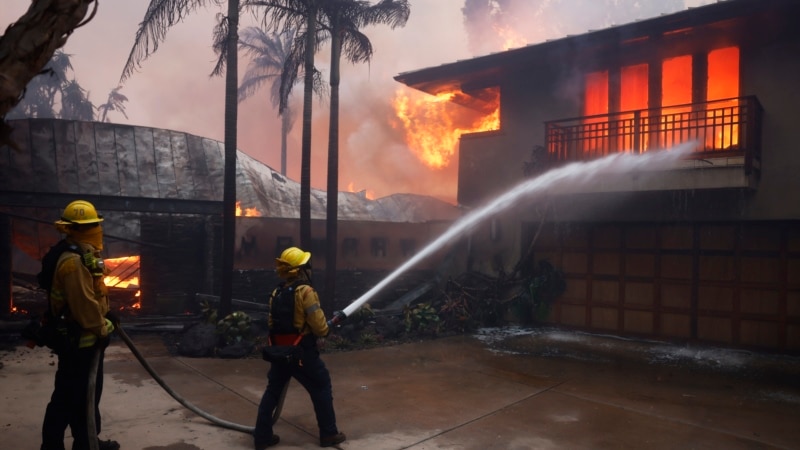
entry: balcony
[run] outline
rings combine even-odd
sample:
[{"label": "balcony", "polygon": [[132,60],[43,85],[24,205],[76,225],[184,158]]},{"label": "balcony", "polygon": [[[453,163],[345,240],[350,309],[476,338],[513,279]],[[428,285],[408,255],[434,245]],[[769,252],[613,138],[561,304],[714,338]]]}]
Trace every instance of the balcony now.
[{"label": "balcony", "polygon": [[762,108],[756,97],[750,96],[709,102],[574,118],[546,122],[546,144],[549,161],[556,164],[594,159],[614,153],[627,152],[640,153],[668,149],[680,144],[693,143],[691,155],[680,165],[680,169],[698,169],[695,174],[690,172],[654,179],[647,186],[632,190],[660,189],[733,188],[752,188],[758,178],[760,165]]}]

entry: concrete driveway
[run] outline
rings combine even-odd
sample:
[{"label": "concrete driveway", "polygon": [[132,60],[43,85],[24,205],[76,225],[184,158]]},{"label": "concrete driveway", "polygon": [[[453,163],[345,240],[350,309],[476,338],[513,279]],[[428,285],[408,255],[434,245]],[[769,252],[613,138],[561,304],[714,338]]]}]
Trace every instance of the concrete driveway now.
[{"label": "concrete driveway", "polygon": [[[419,449],[800,449],[800,382],[795,381],[800,365],[790,358],[782,363],[783,373],[747,368],[730,370],[708,370],[701,365],[674,364],[630,357],[631,348],[609,350],[601,337],[577,344],[550,339],[542,352],[541,336],[522,334],[499,345],[475,336],[459,336],[359,351],[330,353],[323,356],[332,374],[338,427],[349,437],[340,448],[374,450]],[[250,435],[215,426],[182,407],[151,379],[123,343],[116,338],[106,353],[105,390],[101,406],[104,430],[100,438],[119,440],[123,449],[208,450],[253,448]],[[260,360],[171,357],[158,336],[152,334],[130,335],[151,364],[173,389],[206,412],[231,422],[253,426],[269,363]],[[38,450],[42,416],[51,391],[56,358],[43,348],[31,350],[21,345],[0,354],[0,399],[0,449]],[[304,449],[319,448],[312,406],[305,392],[295,381],[291,385],[276,431],[281,437],[280,449]]]}]

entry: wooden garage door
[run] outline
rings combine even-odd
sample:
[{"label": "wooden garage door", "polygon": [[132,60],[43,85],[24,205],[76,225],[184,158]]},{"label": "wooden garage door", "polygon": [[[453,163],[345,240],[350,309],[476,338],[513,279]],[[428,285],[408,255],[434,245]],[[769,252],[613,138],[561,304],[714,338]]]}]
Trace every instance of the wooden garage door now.
[{"label": "wooden garage door", "polygon": [[[547,224],[535,242],[535,258],[549,260],[566,274],[567,290],[557,301],[549,320],[554,323],[584,329],[639,336],[722,343],[738,346],[800,351],[800,222],[771,222],[767,223],[595,224]],[[529,242],[538,224],[524,224],[523,242]]]}]

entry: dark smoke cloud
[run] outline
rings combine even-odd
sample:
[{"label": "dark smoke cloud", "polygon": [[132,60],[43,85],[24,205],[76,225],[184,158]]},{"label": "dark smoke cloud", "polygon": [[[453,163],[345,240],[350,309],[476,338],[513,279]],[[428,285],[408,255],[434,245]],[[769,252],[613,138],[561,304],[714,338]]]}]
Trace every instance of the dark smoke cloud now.
[{"label": "dark smoke cloud", "polygon": [[[532,43],[683,9],[683,1],[671,0],[412,0],[412,15],[405,28],[371,27],[365,30],[376,50],[370,65],[342,65],[340,125],[340,189],[346,190],[351,182],[356,190],[367,189],[379,197],[397,193],[425,194],[455,201],[457,162],[444,169],[429,169],[408,149],[402,135],[391,127],[392,105],[397,90],[407,89],[392,79],[397,74],[503,50],[503,41],[492,26],[508,26]],[[211,33],[218,13],[225,13],[224,6],[214,6],[201,10],[170,31],[156,53],[126,83],[122,91],[130,100],[127,105],[128,120],[116,113],[110,119],[122,123],[171,129],[223,140],[224,78],[208,78],[216,57],[211,50]],[[71,35],[64,50],[71,55],[78,82],[92,93],[90,99],[98,105],[115,86],[130,50],[137,27],[150,1],[113,1],[102,2],[94,19]],[[265,90],[263,97],[254,97],[239,105],[238,148],[273,168],[280,168],[280,122]],[[326,187],[328,123],[328,102],[314,102],[312,145],[312,186],[321,189]],[[298,119],[289,138],[289,178],[300,180],[301,124]],[[30,7],[30,0],[2,0],[0,27],[16,21]],[[330,51],[326,47],[318,54],[318,68],[326,74]],[[299,118],[302,92],[297,90],[292,99]],[[242,17],[242,26],[258,25],[248,16]],[[687,0],[686,6],[695,6],[712,0]],[[244,73],[247,61],[240,58],[240,74]]]}]

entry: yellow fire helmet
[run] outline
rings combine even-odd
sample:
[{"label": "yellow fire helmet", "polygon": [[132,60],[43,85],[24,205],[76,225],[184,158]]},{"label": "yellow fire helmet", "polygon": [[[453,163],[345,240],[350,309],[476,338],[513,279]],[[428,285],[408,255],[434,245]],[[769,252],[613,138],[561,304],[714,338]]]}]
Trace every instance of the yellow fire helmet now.
[{"label": "yellow fire helmet", "polygon": [[306,252],[296,247],[290,247],[283,251],[280,257],[276,259],[276,262],[286,264],[293,268],[296,268],[306,264],[310,260],[311,256],[311,252]]},{"label": "yellow fire helmet", "polygon": [[77,200],[68,204],[65,208],[61,216],[61,219],[55,222],[58,225],[87,224],[103,222],[103,216],[98,213],[94,206],[90,202],[83,200]]}]

